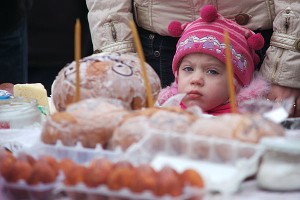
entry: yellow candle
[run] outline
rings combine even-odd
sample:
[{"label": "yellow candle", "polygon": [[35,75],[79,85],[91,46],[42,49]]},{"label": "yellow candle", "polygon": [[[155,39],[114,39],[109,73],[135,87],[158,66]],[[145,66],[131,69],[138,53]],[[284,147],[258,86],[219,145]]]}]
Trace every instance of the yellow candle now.
[{"label": "yellow candle", "polygon": [[76,19],[75,30],[74,41],[75,45],[74,52],[75,56],[76,70],[76,86],[75,100],[76,102],[80,100],[80,77],[79,68],[80,64],[79,62],[81,55],[81,27],[80,20],[78,19]]},{"label": "yellow candle", "polygon": [[136,27],[133,21],[130,21],[130,25],[132,32],[135,46],[139,57],[142,70],[143,74],[144,81],[146,90],[148,107],[152,107],[154,105],[153,101],[151,88],[149,82],[146,69],[145,66],[145,60],[141,44],[136,28]]},{"label": "yellow candle", "polygon": [[231,108],[232,113],[236,113],[237,111],[236,106],[236,102],[234,84],[233,71],[232,62],[230,45],[229,36],[228,32],[225,29],[224,34],[224,39],[226,47],[225,51],[226,59],[227,76],[228,80],[228,84],[230,100]]}]

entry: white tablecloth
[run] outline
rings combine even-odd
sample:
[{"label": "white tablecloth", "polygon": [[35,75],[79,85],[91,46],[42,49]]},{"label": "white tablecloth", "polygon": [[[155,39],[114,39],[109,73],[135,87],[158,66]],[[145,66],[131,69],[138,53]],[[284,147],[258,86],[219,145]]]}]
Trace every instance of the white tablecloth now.
[{"label": "white tablecloth", "polygon": [[29,148],[31,147],[40,141],[41,127],[36,127],[38,128],[22,129],[0,129],[0,146],[4,147],[12,151],[13,152],[23,148]]},{"label": "white tablecloth", "polygon": [[258,188],[255,180],[250,180],[252,181],[246,181],[242,183],[241,188],[236,194],[228,196],[222,196],[217,194],[213,195],[208,195],[203,199],[206,200],[300,200],[300,190],[291,192],[268,191],[266,191]]}]

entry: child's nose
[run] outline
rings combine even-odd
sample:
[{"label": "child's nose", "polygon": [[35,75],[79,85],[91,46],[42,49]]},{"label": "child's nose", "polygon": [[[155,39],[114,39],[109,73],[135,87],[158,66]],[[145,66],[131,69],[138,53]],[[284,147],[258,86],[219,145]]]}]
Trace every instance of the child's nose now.
[{"label": "child's nose", "polygon": [[198,71],[194,73],[193,74],[191,81],[191,84],[199,85],[203,85],[204,83],[204,76],[202,72]]}]

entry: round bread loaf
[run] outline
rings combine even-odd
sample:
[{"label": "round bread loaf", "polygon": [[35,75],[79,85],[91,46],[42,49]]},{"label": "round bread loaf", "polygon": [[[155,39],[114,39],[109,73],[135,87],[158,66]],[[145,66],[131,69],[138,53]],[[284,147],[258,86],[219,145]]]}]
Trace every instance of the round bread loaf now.
[{"label": "round bread loaf", "polygon": [[47,118],[42,128],[41,139],[44,143],[51,144],[55,144],[59,139],[65,146],[75,146],[79,141],[83,147],[94,148],[99,144],[104,148],[105,148],[112,135],[113,131],[122,119],[124,115],[128,114],[129,111],[122,106],[122,102],[112,99],[105,99],[100,97],[98,98],[93,98],[80,101],[78,103],[74,103],[68,106],[66,110],[61,112],[56,112]]},{"label": "round bread loaf", "polygon": [[[80,99],[83,99],[99,97],[105,97],[120,100],[127,104],[130,109],[139,109],[146,106],[147,100],[145,84],[144,83],[143,72],[140,66],[140,62],[139,58],[132,54],[108,53],[102,53],[86,57],[80,60]],[[59,111],[63,111],[67,106],[75,101],[76,89],[76,64],[73,60],[73,62],[64,67],[58,74],[52,85],[52,93],[51,97],[56,109]],[[146,63],[145,64],[147,75],[152,93],[153,99],[155,101],[161,88],[160,79],[150,65]]]},{"label": "round bread loaf", "polygon": [[124,117],[117,128],[114,130],[113,135],[109,143],[109,148],[114,149],[121,147],[122,150],[126,150],[128,147],[142,139],[146,135],[160,131],[162,134],[166,134],[172,132],[180,133],[185,134],[191,124],[199,118],[191,112],[175,107],[152,107],[141,110],[134,111]]},{"label": "round bread loaf", "polygon": [[212,118],[200,119],[195,122],[191,126],[188,131],[191,134],[210,136],[229,139],[235,139],[244,142],[254,143],[258,143],[262,137],[279,136],[284,136],[284,128],[280,125],[265,118],[258,114],[235,114],[231,113],[229,114],[224,114],[217,117]]}]

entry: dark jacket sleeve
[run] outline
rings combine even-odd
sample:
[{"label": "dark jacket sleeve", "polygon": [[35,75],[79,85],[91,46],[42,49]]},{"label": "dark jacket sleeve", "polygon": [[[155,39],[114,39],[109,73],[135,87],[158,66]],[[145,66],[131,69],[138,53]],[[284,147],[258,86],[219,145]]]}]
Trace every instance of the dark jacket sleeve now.
[{"label": "dark jacket sleeve", "polygon": [[33,3],[33,0],[7,0],[2,2],[1,1],[0,12],[0,25],[1,27],[0,32],[5,32],[13,30],[17,27],[21,20],[24,18],[28,11],[31,7]]}]

